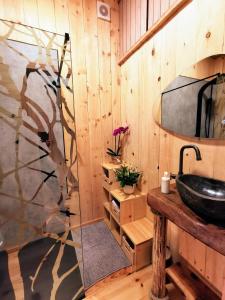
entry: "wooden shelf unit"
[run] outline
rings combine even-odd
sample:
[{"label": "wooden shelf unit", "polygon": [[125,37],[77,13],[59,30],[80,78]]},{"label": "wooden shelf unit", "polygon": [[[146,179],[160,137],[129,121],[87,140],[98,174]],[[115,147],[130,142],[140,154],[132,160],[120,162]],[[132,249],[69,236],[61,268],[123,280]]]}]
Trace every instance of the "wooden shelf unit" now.
[{"label": "wooden shelf unit", "polygon": [[108,201],[107,200],[104,204],[104,208],[108,211],[110,211],[110,202]]},{"label": "wooden shelf unit", "polygon": [[111,229],[110,220],[111,216],[110,215],[110,207],[109,202],[105,202],[104,205],[104,220],[106,224],[109,228],[110,229]]},{"label": "wooden shelf unit", "polygon": [[[114,182],[115,178],[114,170],[120,165],[106,164],[102,164],[103,172],[103,187],[108,195],[104,204],[104,220],[108,227],[128,258],[131,262],[133,271],[136,271],[151,263],[152,242],[153,234],[153,224],[146,216],[147,194],[141,192],[137,190],[134,194],[129,195],[125,194],[120,188],[110,189],[115,186]],[[107,187],[108,181],[112,183]],[[115,206],[112,204],[115,202]]]},{"label": "wooden shelf unit", "polygon": [[103,176],[103,186],[105,190],[110,191],[114,189],[115,189],[119,188],[119,184],[116,180],[115,174],[115,170],[121,166],[119,164],[117,165],[110,163],[104,163],[102,164]]},{"label": "wooden shelf unit", "polygon": [[120,246],[121,244],[121,228],[119,223],[113,218],[111,218],[111,231],[115,238],[119,244]]},{"label": "wooden shelf unit", "polygon": [[[128,258],[133,258],[133,265],[135,270],[138,270],[152,262],[152,258],[150,254],[152,251],[153,228],[153,225],[151,221],[145,217],[132,222],[122,225],[121,229],[122,243],[122,248],[127,255],[128,252]],[[132,247],[129,248],[124,241],[123,236],[128,237],[133,245],[133,249]]]},{"label": "wooden shelf unit", "polygon": [[[136,191],[134,194],[130,195],[126,195],[122,190],[118,189],[111,191],[109,196],[110,198],[111,211],[114,216],[115,217],[116,217],[121,225],[132,222],[141,218],[145,217],[146,211],[146,194],[139,192],[141,191]],[[120,210],[119,215],[116,215],[115,211],[114,211],[112,202],[113,200],[118,202]]]},{"label": "wooden shelf unit", "polygon": [[143,243],[147,240],[148,240],[152,239],[153,235],[153,224],[148,218],[144,217],[145,218],[142,218],[133,222],[123,225],[122,224],[122,229],[125,234],[128,235],[131,240],[134,244],[134,245],[138,245]]}]

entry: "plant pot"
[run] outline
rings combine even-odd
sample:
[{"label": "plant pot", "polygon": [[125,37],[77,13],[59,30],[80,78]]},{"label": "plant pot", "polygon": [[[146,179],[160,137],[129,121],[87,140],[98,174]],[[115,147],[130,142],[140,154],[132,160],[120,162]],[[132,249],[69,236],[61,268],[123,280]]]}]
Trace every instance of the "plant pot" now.
[{"label": "plant pot", "polygon": [[118,164],[116,165],[121,164],[121,160],[119,156],[115,157],[117,156],[111,156],[111,162],[114,164]]},{"label": "plant pot", "polygon": [[137,186],[135,184],[131,186],[129,185],[125,185],[123,188],[123,192],[126,194],[133,194],[135,190],[135,186]]}]

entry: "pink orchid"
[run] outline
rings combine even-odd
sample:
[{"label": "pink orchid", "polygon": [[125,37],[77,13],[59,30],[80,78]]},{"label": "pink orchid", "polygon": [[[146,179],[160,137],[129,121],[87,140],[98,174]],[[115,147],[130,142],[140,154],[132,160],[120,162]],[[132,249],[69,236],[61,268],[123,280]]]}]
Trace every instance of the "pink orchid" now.
[{"label": "pink orchid", "polygon": [[[121,126],[113,130],[113,135],[115,138],[115,143],[114,150],[110,148],[107,148],[107,154],[114,157],[118,157],[121,156],[121,150],[122,146],[121,139],[121,134],[125,134],[128,131],[129,127],[130,126],[126,126],[124,127]],[[118,135],[118,140],[117,138]]]},{"label": "pink orchid", "polygon": [[117,135],[122,133],[126,133],[126,131],[127,131],[129,127],[127,126],[125,127],[120,127],[116,128],[113,132],[113,136],[117,136]]}]

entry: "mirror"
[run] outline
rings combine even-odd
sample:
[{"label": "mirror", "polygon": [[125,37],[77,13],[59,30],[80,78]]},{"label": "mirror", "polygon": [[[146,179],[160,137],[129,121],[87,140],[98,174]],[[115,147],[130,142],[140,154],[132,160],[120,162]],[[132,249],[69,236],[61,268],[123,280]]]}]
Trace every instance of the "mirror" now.
[{"label": "mirror", "polygon": [[200,138],[206,138],[225,139],[225,54],[213,55],[215,56],[208,57],[192,66],[185,71],[173,80],[162,93],[160,99],[155,107],[154,113],[156,122],[164,129],[176,134],[184,136]]}]

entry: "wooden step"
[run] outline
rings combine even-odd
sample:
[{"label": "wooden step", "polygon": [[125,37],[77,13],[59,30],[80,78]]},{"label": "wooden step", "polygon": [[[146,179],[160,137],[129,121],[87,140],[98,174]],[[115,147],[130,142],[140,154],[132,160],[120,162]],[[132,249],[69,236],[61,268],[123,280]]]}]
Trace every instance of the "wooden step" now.
[{"label": "wooden step", "polygon": [[194,278],[189,271],[185,270],[178,264],[175,264],[165,269],[168,276],[177,287],[182,291],[186,298],[186,300],[219,300],[220,298],[212,291],[199,279],[195,276]]}]

